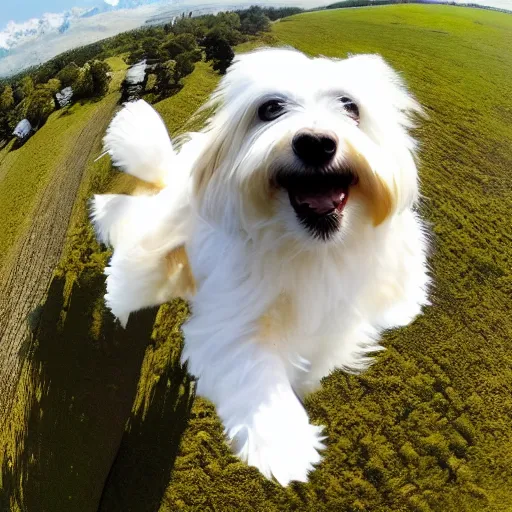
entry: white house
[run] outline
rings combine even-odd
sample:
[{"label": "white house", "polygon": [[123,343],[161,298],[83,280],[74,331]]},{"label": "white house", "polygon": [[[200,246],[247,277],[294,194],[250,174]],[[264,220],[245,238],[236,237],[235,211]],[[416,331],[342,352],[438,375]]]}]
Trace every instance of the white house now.
[{"label": "white house", "polygon": [[71,86],[69,86],[60,91],[60,92],[56,93],[56,99],[60,108],[62,108],[70,104],[72,100],[73,94],[73,90]]},{"label": "white house", "polygon": [[26,119],[24,119],[18,123],[13,132],[13,135],[17,137],[19,141],[24,141],[29,138],[30,134],[31,136],[32,128],[31,123]]}]

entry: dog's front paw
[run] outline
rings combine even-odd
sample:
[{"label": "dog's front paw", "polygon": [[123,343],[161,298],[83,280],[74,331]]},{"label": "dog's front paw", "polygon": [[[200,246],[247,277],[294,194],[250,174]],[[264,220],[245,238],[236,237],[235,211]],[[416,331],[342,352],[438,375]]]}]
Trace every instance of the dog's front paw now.
[{"label": "dog's front paw", "polygon": [[277,400],[270,404],[260,407],[250,420],[226,430],[234,453],[249,464],[256,467],[268,478],[274,477],[284,487],[292,481],[307,482],[308,474],[321,459],[319,451],[325,448],[322,442],[325,437],[322,434],[323,427],[310,424],[306,413],[294,395],[287,404]]}]

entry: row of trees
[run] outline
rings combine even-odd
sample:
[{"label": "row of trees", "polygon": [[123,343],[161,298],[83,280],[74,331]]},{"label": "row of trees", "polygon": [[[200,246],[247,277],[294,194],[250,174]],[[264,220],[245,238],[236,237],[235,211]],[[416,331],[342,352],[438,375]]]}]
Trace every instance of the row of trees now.
[{"label": "row of trees", "polygon": [[42,77],[46,78],[45,74],[36,73],[32,75],[27,74],[18,80],[4,86],[3,90],[0,95],[0,140],[10,137],[19,120],[28,119],[33,127],[37,129],[45,123],[49,116],[58,106],[56,95],[62,88],[71,86],[73,90],[73,98],[76,100],[88,98],[97,98],[103,96],[108,90],[110,78],[109,74],[110,68],[104,61],[94,60],[79,67],[74,61],[68,64],[45,82],[40,82]]},{"label": "row of trees", "polygon": [[[150,63],[157,63],[155,70],[156,80],[152,91],[159,99],[174,94],[182,87],[182,79],[193,71],[195,63],[205,57],[206,61],[211,61],[214,69],[223,75],[234,58],[234,46],[263,31],[270,30],[270,20],[261,7],[252,7],[248,10],[236,12],[222,12],[215,15],[207,15],[198,17],[184,16],[161,27],[152,27],[137,31],[137,38],[130,43],[126,36],[122,37],[123,44],[131,47],[128,63],[133,64],[145,58]],[[272,16],[277,14],[272,10]]]},{"label": "row of trees", "polygon": [[57,106],[55,94],[64,87],[73,87],[73,100],[103,96],[107,92],[109,81],[109,66],[103,61],[108,57],[125,53],[129,55],[127,62],[132,64],[146,58],[154,67],[153,93],[159,98],[170,96],[182,88],[182,79],[194,70],[195,63],[204,58],[212,63],[214,69],[223,75],[234,58],[233,47],[270,28],[271,21],[303,11],[298,8],[263,8],[254,6],[245,10],[194,17],[189,14],[163,26],[143,28],[123,33],[108,39],[65,52],[36,68],[31,69],[0,84],[0,140],[9,137],[18,122],[26,117],[35,128],[42,125]]}]

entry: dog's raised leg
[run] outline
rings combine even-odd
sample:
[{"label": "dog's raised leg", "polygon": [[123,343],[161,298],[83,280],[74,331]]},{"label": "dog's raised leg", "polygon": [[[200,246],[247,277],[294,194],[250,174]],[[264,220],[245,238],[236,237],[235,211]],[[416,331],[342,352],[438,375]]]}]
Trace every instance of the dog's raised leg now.
[{"label": "dog's raised leg", "polygon": [[214,330],[218,323],[210,323],[196,307],[195,315],[184,327],[186,344],[182,360],[188,360],[189,369],[198,379],[197,393],[213,401],[224,424],[228,440],[235,454],[250,465],[256,466],[266,477],[274,476],[281,485],[286,485],[292,480],[307,481],[308,473],[321,458],[318,450],[323,449],[321,427],[311,425],[303,407],[290,385],[284,364],[279,355],[271,349],[267,343],[263,343],[234,317],[233,322],[224,328]]}]

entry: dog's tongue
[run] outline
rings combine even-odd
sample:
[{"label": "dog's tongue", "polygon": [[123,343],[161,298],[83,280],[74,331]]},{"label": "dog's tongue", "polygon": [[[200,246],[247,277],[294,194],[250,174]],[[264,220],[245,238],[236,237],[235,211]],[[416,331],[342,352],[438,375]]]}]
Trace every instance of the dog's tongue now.
[{"label": "dog's tongue", "polygon": [[327,213],[342,206],[346,191],[344,190],[331,190],[331,191],[310,195],[302,194],[297,196],[297,202],[302,205],[306,205],[317,213],[322,214]]}]

